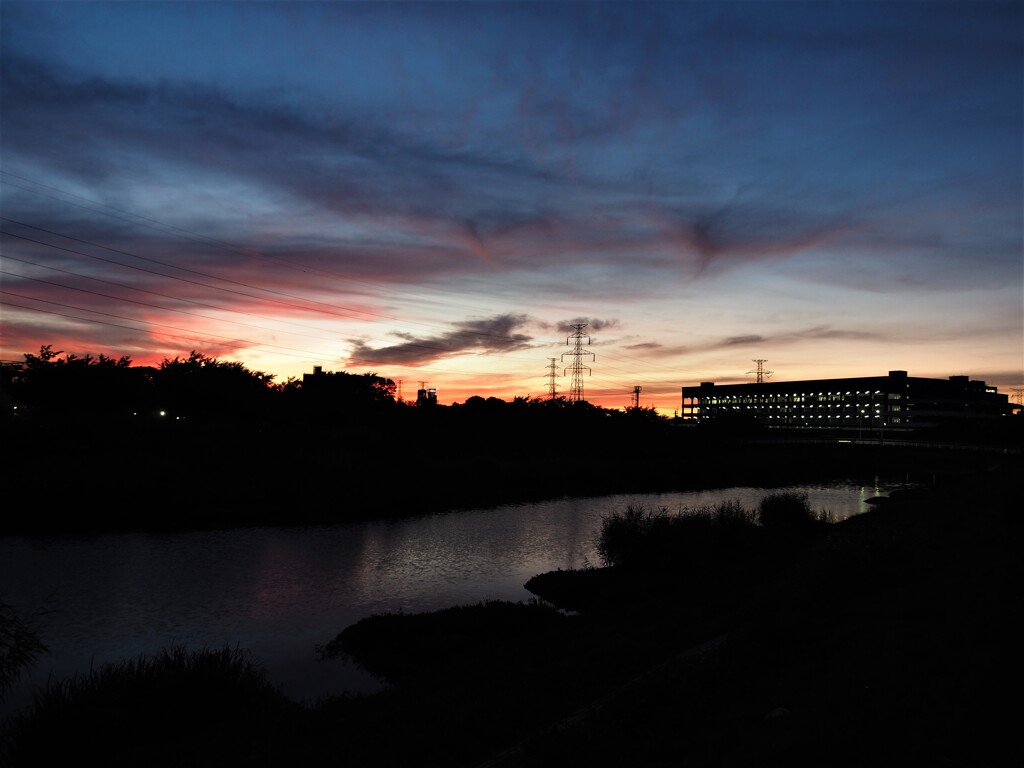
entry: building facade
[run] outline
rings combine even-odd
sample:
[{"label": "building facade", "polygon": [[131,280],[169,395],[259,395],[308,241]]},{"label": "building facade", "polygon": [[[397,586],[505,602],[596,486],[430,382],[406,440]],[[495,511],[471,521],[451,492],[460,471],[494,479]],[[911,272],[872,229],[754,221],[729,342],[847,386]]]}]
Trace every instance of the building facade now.
[{"label": "building facade", "polygon": [[962,421],[1003,417],[1012,413],[1008,397],[982,381],[972,381],[966,376],[951,376],[947,379],[911,377],[904,371],[890,371],[887,376],[720,385],[710,382],[682,388],[682,417],[702,422],[719,419],[754,420],[766,427],[812,429],[841,429],[868,435],[884,431],[908,431],[940,427]]}]

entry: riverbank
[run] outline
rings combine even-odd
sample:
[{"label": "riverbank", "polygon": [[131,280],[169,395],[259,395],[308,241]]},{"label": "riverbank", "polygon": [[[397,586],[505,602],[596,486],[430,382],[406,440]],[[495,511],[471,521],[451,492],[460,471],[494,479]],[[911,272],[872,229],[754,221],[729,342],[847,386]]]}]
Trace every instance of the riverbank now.
[{"label": "riverbank", "polygon": [[933,489],[896,495],[867,513],[829,527],[825,536],[783,541],[711,569],[635,570],[600,568],[540,574],[530,584],[545,602],[454,607],[434,613],[369,617],[344,631],[324,652],[345,652],[392,684],[383,694],[329,700],[307,710],[264,696],[258,711],[239,719],[236,708],[190,707],[188,695],[154,719],[152,709],[132,706],[132,691],[123,688],[105,704],[90,700],[87,715],[58,717],[23,744],[21,766],[103,757],[105,765],[316,765],[341,760],[354,765],[402,766],[415,762],[456,766],[821,764],[999,765],[1011,733],[1002,702],[1013,667],[1006,642],[1017,589],[1009,566],[1019,546],[1020,461],[977,473],[942,475]]},{"label": "riverbank", "polygon": [[[1020,464],[1011,464],[970,476],[944,476],[933,489],[902,493],[868,513],[830,527],[826,536],[779,545],[722,562],[721,569],[592,569],[539,575],[527,585],[551,604],[579,611],[555,631],[533,633],[542,650],[483,645],[468,656],[464,673],[459,658],[440,656],[414,666],[434,670],[433,685],[445,688],[444,711],[458,723],[466,706],[474,709],[473,729],[485,727],[479,720],[518,724],[502,733],[507,743],[476,762],[489,767],[667,765],[715,766],[794,765],[1003,765],[1014,750],[1004,699],[1013,665],[1008,644],[1011,611],[1016,599],[1010,567],[1019,542]],[[352,648],[385,674],[414,658],[413,620],[381,622],[372,638],[354,638]],[[410,637],[405,648],[387,645],[397,637]],[[422,690],[402,672],[406,690]],[[449,619],[435,615],[435,631]],[[501,668],[500,682],[487,674]]]}]

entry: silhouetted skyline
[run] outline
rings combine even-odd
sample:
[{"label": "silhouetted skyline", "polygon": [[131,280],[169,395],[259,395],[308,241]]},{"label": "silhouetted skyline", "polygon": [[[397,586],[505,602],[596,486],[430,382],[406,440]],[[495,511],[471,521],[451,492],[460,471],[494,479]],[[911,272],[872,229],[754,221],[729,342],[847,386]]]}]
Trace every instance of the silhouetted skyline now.
[{"label": "silhouetted skyline", "polygon": [[16,360],[48,343],[67,352],[128,355],[139,365],[197,351],[274,374],[279,383],[314,369],[374,373],[401,382],[409,396],[425,381],[444,403],[482,397],[545,396],[548,360],[564,353],[574,323],[586,322],[594,359],[585,398],[606,408],[629,405],[638,384],[643,406],[678,407],[680,386],[754,380],[746,372],[761,358],[779,379],[840,378],[900,369],[925,378],[964,374],[1009,391],[1022,385],[1024,10],[1016,3],[32,3],[2,3],[2,320],[0,359]]}]

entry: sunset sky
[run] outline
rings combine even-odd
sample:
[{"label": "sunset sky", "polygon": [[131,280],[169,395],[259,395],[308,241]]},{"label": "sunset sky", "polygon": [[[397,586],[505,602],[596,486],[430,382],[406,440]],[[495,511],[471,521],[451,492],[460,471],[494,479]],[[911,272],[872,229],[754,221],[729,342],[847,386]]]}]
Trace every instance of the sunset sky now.
[{"label": "sunset sky", "polygon": [[585,398],[606,408],[628,405],[641,385],[641,403],[671,414],[685,385],[750,381],[759,358],[775,380],[880,375],[897,368],[916,376],[969,375],[1011,394],[1024,377],[1024,4],[976,2],[601,2],[291,2],[4,2],[0,5],[2,250],[0,360],[19,360],[45,343],[67,352],[130,356],[139,365],[197,350],[287,379],[313,369],[377,373],[400,382],[407,398],[425,381],[443,404],[478,396],[545,396],[551,357],[562,375],[572,322],[586,322],[593,354]]}]

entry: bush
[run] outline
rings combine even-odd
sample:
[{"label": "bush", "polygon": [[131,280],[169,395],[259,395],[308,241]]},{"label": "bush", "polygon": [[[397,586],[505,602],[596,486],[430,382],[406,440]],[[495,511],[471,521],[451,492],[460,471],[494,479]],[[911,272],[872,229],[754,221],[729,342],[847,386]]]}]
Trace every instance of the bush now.
[{"label": "bush", "polygon": [[811,530],[831,521],[831,513],[824,511],[816,514],[812,509],[806,494],[791,492],[778,492],[763,497],[759,505],[758,518],[761,526],[767,529],[792,531],[799,530]]},{"label": "bush", "polygon": [[740,554],[756,533],[756,516],[736,501],[726,501],[715,506],[681,510],[679,514],[672,516],[665,507],[650,512],[642,506],[627,506],[626,512],[616,512],[604,518],[595,548],[604,565],[642,565],[650,567],[672,566],[689,568],[707,564],[724,553]]},{"label": "bush", "polygon": [[667,528],[669,518],[667,509],[663,507],[653,512],[648,511],[644,506],[628,505],[624,512],[616,512],[603,518],[596,546],[597,553],[605,565],[623,565],[637,560],[643,552],[652,549],[654,532]]}]

